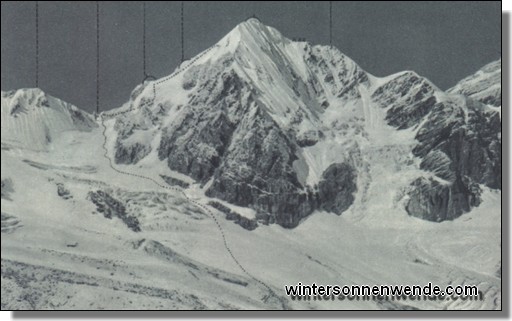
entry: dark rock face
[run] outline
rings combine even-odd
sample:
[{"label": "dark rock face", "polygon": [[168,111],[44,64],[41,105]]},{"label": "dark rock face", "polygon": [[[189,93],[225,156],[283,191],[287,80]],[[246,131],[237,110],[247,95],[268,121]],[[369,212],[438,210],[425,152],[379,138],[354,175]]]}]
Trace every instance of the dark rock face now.
[{"label": "dark rock face", "polygon": [[119,143],[119,140],[116,144],[115,153],[115,162],[118,164],[135,164],[150,153],[151,149],[149,146],[138,143],[135,143],[131,145],[124,145]]},{"label": "dark rock face", "polygon": [[215,169],[219,166],[221,157],[224,153],[233,131],[233,126],[224,112],[219,112],[205,119],[199,118],[195,118],[192,113],[188,115],[184,122],[175,131],[166,130],[163,135],[159,149],[159,157],[162,159],[167,158],[169,168],[182,173],[186,173],[198,181],[205,183],[213,174]]},{"label": "dark rock face", "polygon": [[[323,95],[324,91],[320,83],[329,84],[328,91],[337,97],[343,99],[351,99],[361,97],[357,85],[368,82],[368,74],[352,61],[343,55],[332,54],[332,52],[327,53],[318,47],[307,47],[306,62],[317,75],[320,79],[311,79],[311,87],[316,95]],[[325,108],[330,104],[325,100],[321,106]],[[332,50],[337,50],[332,48]]]},{"label": "dark rock face", "polygon": [[502,94],[500,91],[498,94],[494,95],[490,95],[481,99],[480,101],[485,104],[491,105],[497,107],[502,105]]},{"label": "dark rock face", "polygon": [[[446,105],[439,104],[433,111],[433,115],[427,121],[416,137],[420,143],[414,148],[413,152],[416,156],[423,157],[432,150],[436,150],[445,154],[451,162],[450,169],[454,172],[456,177],[468,177],[477,183],[497,189],[501,189],[501,121],[498,113],[484,110],[486,109],[480,104],[468,100],[467,109],[467,116],[462,110]],[[421,168],[426,168],[425,163]]]},{"label": "dark rock face", "polygon": [[[74,124],[77,128],[81,128],[84,129],[97,127],[97,125],[94,121],[91,116],[78,109],[70,108],[69,111],[72,120]],[[49,107],[48,106],[48,100],[45,100],[42,104],[46,103],[47,104],[41,106]]]},{"label": "dark rock face", "polygon": [[436,102],[434,94],[434,88],[429,82],[413,73],[408,72],[379,87],[373,94],[372,98],[384,108],[390,107],[387,112],[386,119],[389,125],[402,129],[408,128],[418,124],[420,120],[430,111]]},{"label": "dark rock face", "polygon": [[[244,140],[243,146],[236,145],[245,151],[244,155],[237,152],[227,154],[226,158],[234,157],[222,164],[217,172],[212,185],[207,192],[208,196],[216,197],[237,205],[251,207],[259,213],[258,218],[265,223],[276,223],[284,227],[292,228],[298,225],[301,220],[319,208],[339,214],[346,210],[354,201],[353,194],[356,190],[356,173],[354,168],[346,164],[333,164],[323,173],[323,180],[319,183],[318,191],[314,191],[310,188],[302,186],[298,181],[292,166],[295,146],[281,133],[275,133],[272,125],[268,130],[263,130],[257,135],[252,135],[250,140]],[[275,142],[271,150],[260,149],[266,139]],[[243,155],[246,165],[240,172],[241,161],[239,157]],[[223,165],[233,163],[233,167]]]},{"label": "dark rock face", "polygon": [[105,218],[110,219],[115,216],[122,220],[132,231],[137,232],[141,231],[139,222],[137,218],[128,214],[126,211],[126,208],[122,202],[114,198],[104,191],[99,190],[95,192],[92,191],[88,193],[88,197],[96,206],[98,212],[103,213]]},{"label": "dark rock face", "polygon": [[354,201],[354,193],[357,189],[356,180],[356,172],[353,167],[345,163],[336,163],[328,167],[324,172],[318,186],[319,199],[321,204],[321,208],[327,211],[335,213],[339,215],[350,207]]},{"label": "dark rock face", "polygon": [[255,113],[244,118],[234,134],[235,138],[229,148],[220,167],[216,170],[213,182],[206,194],[207,196],[216,197],[237,205],[251,207],[258,211],[271,214],[275,217],[276,223],[288,227],[296,226],[299,220],[311,213],[314,208],[304,202],[306,195],[302,192],[303,187],[299,182],[293,168],[297,146],[274,122],[271,117],[259,108]]},{"label": "dark rock face", "polygon": [[418,179],[412,183],[413,190],[410,194],[410,199],[406,207],[409,214],[430,220],[437,221],[456,218],[476,206],[480,205],[480,190],[477,184],[482,184],[494,189],[501,189],[501,121],[497,113],[488,111],[479,103],[468,100],[466,106],[467,112],[458,107],[445,103],[437,104],[433,109],[431,115],[419,131],[416,138],[420,142],[413,150],[414,155],[423,158],[419,168],[435,173],[439,177],[447,181],[445,185],[432,180]]},{"label": "dark rock face", "polygon": [[[141,131],[148,128],[144,124],[131,122],[128,115],[116,120],[115,128],[118,134],[116,139],[115,148],[114,161],[118,164],[135,164],[137,163],[151,152],[151,146],[138,142],[131,142],[129,141],[132,135],[137,131]],[[137,89],[133,91],[136,92],[141,89]]]},{"label": "dark rock face", "polygon": [[296,138],[298,147],[302,147],[312,146],[314,145],[325,136],[324,135],[320,130],[311,130],[313,131],[308,131],[303,133]]},{"label": "dark rock face", "polygon": [[426,80],[411,72],[407,72],[376,89],[371,98],[383,108],[388,108],[386,118],[389,124],[400,129],[419,127],[416,137],[418,143],[413,150],[413,154],[421,159],[420,168],[433,174],[439,179],[420,177],[412,182],[406,209],[410,215],[433,221],[452,220],[480,204],[480,189],[477,184],[482,184],[492,188],[501,188],[501,121],[498,113],[492,111],[479,102],[469,99],[446,97],[443,102],[438,102],[435,95],[437,89]]},{"label": "dark rock face", "polygon": [[179,186],[183,188],[188,188],[190,184],[179,179],[171,177],[164,175],[160,175],[165,182],[171,186]]},{"label": "dark rock face", "polygon": [[167,159],[169,168],[188,175],[203,183],[212,177],[216,168],[220,165],[222,158],[228,147],[238,119],[238,113],[246,109],[247,101],[243,101],[242,96],[249,93],[240,78],[234,73],[220,75],[221,81],[214,78],[200,79],[195,86],[201,89],[190,97],[190,107],[179,124],[164,129],[158,153],[160,159]]},{"label": "dark rock face", "polygon": [[220,203],[215,201],[211,201],[207,204],[226,214],[226,219],[229,220],[234,221],[235,224],[239,225],[243,228],[247,230],[251,231],[257,228],[258,227],[258,223],[254,220],[249,219],[245,217],[244,217],[238,213],[233,211],[227,207]]},{"label": "dark rock face", "polygon": [[480,195],[481,191],[478,184],[472,183],[470,179],[458,180],[451,184],[442,184],[431,178],[427,179],[422,177],[415,180],[412,184],[413,189],[409,195],[410,199],[406,205],[407,212],[412,216],[432,221],[438,222],[446,220],[452,220],[467,212],[472,208],[480,204]]}]

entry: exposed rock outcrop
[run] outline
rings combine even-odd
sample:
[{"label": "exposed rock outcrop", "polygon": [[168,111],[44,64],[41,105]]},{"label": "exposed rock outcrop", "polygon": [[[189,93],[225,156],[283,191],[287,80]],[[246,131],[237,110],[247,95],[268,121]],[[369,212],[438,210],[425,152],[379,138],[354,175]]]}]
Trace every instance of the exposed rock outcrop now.
[{"label": "exposed rock outcrop", "polygon": [[481,203],[480,196],[481,190],[477,184],[473,183],[468,178],[458,179],[454,182],[450,184],[443,184],[431,178],[427,179],[422,177],[415,180],[412,184],[412,190],[409,195],[410,198],[406,205],[406,209],[410,215],[431,221],[439,222],[446,220],[452,220],[467,212],[473,207],[477,206]]},{"label": "exposed rock outcrop", "polygon": [[114,159],[116,163],[121,164],[136,164],[142,159],[150,153],[151,149],[149,146],[140,143],[136,143],[129,145],[122,144],[118,141],[116,144]]},{"label": "exposed rock outcrop", "polygon": [[70,191],[65,187],[63,183],[57,183],[57,194],[62,198],[66,200],[73,198]]},{"label": "exposed rock outcrop", "polygon": [[413,182],[413,191],[410,195],[410,200],[406,207],[409,214],[430,220],[439,221],[446,219],[453,219],[468,211],[472,208],[480,204],[480,184],[496,189],[501,189],[501,121],[497,112],[487,110],[482,104],[472,101],[467,101],[467,111],[448,103],[437,104],[432,111],[431,115],[419,131],[416,137],[419,143],[413,150],[415,156],[422,158],[420,168],[434,173],[439,177],[447,181],[444,185],[432,180],[419,179]]},{"label": "exposed rock outcrop", "polygon": [[247,108],[241,103],[246,101],[242,100],[242,96],[248,92],[247,86],[244,86],[240,78],[235,74],[219,75],[221,82],[216,79],[203,79],[196,85],[202,89],[190,98],[190,108],[181,115],[180,121],[164,129],[158,151],[159,159],[167,159],[169,168],[189,175],[199,181],[204,183],[211,178],[215,170],[220,164],[225,152],[229,145],[238,117],[229,110],[243,110]]},{"label": "exposed rock outcrop", "polygon": [[318,191],[321,208],[327,211],[335,213],[339,215],[350,207],[354,201],[354,194],[357,190],[356,181],[356,172],[354,168],[348,164],[344,163],[336,163],[329,166],[323,174],[321,180],[318,185]]},{"label": "exposed rock outcrop", "polygon": [[430,82],[423,78],[412,72],[406,72],[395,78],[379,88],[373,93],[372,98],[384,108],[388,108],[386,118],[388,124],[401,129],[405,129],[417,125],[422,118],[430,111],[436,102],[434,94],[436,88]]},{"label": "exposed rock outcrop", "polygon": [[179,186],[183,188],[188,188],[190,184],[186,182],[176,178],[164,175],[160,175],[165,182],[171,186]]},{"label": "exposed rock outcrop", "polygon": [[232,221],[236,224],[247,230],[253,230],[257,228],[258,224],[256,220],[247,218],[234,211],[220,203],[216,201],[210,201],[208,204],[226,215],[226,219]]},{"label": "exposed rock outcrop", "polygon": [[501,59],[488,64],[479,70],[474,74],[467,77],[462,80],[453,87],[446,92],[461,94],[488,105],[496,107],[501,107],[502,103],[501,72]]},{"label": "exposed rock outcrop", "polygon": [[293,168],[297,146],[275,123],[262,109],[256,108],[242,120],[235,133],[234,137],[221,165],[215,173],[213,183],[207,191],[206,195],[219,198],[237,205],[251,207],[258,211],[271,214],[277,223],[286,227],[295,227],[299,220],[311,213],[314,207],[304,202],[306,195],[302,192],[303,187],[299,182]]},{"label": "exposed rock outcrop", "polygon": [[114,198],[104,191],[99,190],[95,192],[92,191],[88,193],[88,198],[97,206],[97,211],[103,214],[106,219],[112,219],[112,217],[116,217],[122,220],[132,231],[137,232],[141,232],[139,220],[134,216],[127,214],[126,208],[122,202]]},{"label": "exposed rock outcrop", "polygon": [[418,143],[412,150],[413,155],[420,159],[420,168],[436,176],[436,178],[419,177],[412,182],[406,209],[410,215],[433,221],[439,221],[455,218],[481,204],[479,183],[494,189],[501,189],[501,120],[498,112],[472,99],[458,96],[450,96],[442,93],[428,81],[409,71],[379,87],[371,97],[383,108],[387,108],[386,120],[391,125],[400,129],[412,128],[417,129],[416,139]]}]

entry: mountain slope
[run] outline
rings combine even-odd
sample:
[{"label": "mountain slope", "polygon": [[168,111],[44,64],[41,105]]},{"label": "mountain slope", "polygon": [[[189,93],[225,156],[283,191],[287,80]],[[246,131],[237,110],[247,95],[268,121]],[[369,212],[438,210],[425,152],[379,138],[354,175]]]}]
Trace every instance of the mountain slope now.
[{"label": "mountain slope", "polygon": [[502,94],[501,91],[501,59],[490,63],[483,67],[474,74],[467,77],[460,81],[453,87],[448,90],[449,93],[456,93],[461,94],[491,106],[497,107],[501,107],[502,104],[501,99]]},{"label": "mountain slope", "polygon": [[45,150],[55,137],[64,131],[74,130],[87,131],[97,126],[92,116],[72,105],[46,94],[39,89],[21,89],[19,90],[6,92],[2,91],[1,96],[1,127],[2,143],[35,150]]},{"label": "mountain slope", "polygon": [[[412,72],[404,72],[379,79],[362,70],[357,64],[333,47],[290,41],[273,28],[265,26],[255,19],[250,19],[238,26],[211,48],[200,55],[175,76],[148,83],[135,90],[130,101],[122,108],[135,110],[119,117],[116,122],[115,161],[120,164],[155,163],[155,155],[173,171],[186,175],[199,183],[205,195],[256,210],[257,219],[264,223],[275,222],[285,227],[293,227],[315,210],[324,209],[339,214],[350,209],[367,208],[373,200],[368,198],[371,189],[383,183],[371,178],[372,169],[381,166],[373,153],[384,146],[410,154],[403,165],[409,180],[400,182],[391,198],[402,197],[405,204],[401,205],[411,215],[437,221],[455,218],[479,204],[477,183],[498,189],[501,159],[498,114],[484,106],[444,93],[426,79]],[[480,149],[488,150],[476,161],[471,158]],[[403,175],[399,171],[392,169],[388,175]],[[454,180],[446,180],[446,175],[452,175]]]}]

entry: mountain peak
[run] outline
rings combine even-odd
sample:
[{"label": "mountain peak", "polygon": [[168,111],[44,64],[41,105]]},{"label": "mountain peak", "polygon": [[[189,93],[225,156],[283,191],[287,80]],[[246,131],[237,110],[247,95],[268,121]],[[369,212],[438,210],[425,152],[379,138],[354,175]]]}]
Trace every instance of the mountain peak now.
[{"label": "mountain peak", "polygon": [[235,50],[240,44],[244,44],[244,46],[253,49],[257,49],[262,47],[265,48],[271,45],[276,45],[282,43],[290,42],[290,40],[286,39],[279,31],[272,27],[266,25],[256,18],[249,18],[239,24],[233,29],[223,38],[217,43],[222,47],[228,47]]},{"label": "mountain peak", "polygon": [[13,108],[16,106],[23,106],[24,109],[30,109],[40,107],[49,107],[48,98],[45,92],[38,88],[22,88],[22,89],[6,91],[1,91],[2,103],[2,109],[7,108]]},{"label": "mountain peak", "polygon": [[262,23],[259,19],[255,18],[250,18],[238,24],[232,31],[233,32],[238,32],[243,34],[243,36],[251,36],[260,33],[265,33],[271,27],[269,27]]},{"label": "mountain peak", "polygon": [[252,25],[258,27],[266,27],[259,19],[255,17],[251,17],[240,23],[239,25]]}]

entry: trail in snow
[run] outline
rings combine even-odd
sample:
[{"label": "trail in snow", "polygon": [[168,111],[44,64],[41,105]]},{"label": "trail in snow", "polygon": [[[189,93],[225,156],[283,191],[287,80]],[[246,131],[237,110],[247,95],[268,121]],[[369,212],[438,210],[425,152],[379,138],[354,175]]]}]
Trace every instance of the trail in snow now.
[{"label": "trail in snow", "polygon": [[286,304],[284,300],[274,292],[271,287],[264,282],[257,278],[247,271],[247,269],[241,264],[233,253],[227,241],[226,234],[215,216],[206,206],[192,199],[180,188],[178,188],[161,184],[152,178],[142,175],[123,171],[114,167],[111,159],[108,155],[108,150],[106,146],[107,140],[106,131],[106,127],[104,123],[104,119],[102,117],[101,122],[103,129],[103,135],[104,139],[103,148],[105,151],[104,156],[109,160],[109,164],[112,169],[120,174],[127,175],[147,180],[164,189],[171,190],[181,193],[187,200],[205,211],[214,221],[222,237],[225,248],[237,266],[249,277],[260,284],[268,290],[270,294],[270,296],[262,298],[265,303],[271,296],[279,300],[284,309],[286,309]]},{"label": "trail in snow", "polygon": [[[119,174],[131,176],[150,181],[159,187],[168,190],[176,191],[184,196],[186,200],[202,209],[212,218],[220,233],[223,240],[224,246],[232,259],[242,272],[255,281],[260,284],[269,291],[270,295],[263,298],[263,302],[267,302],[272,297],[276,298],[284,309],[288,308],[286,302],[282,297],[278,296],[272,288],[267,284],[254,276],[241,264],[232,251],[228,243],[224,230],[211,210],[204,205],[190,198],[183,189],[171,186],[164,185],[152,178],[147,176],[128,172],[117,169],[114,165],[112,159],[108,156],[107,139],[106,132],[107,128],[104,123],[105,119],[103,113],[100,117],[100,121],[103,128],[102,132],[104,140],[103,145],[104,152],[104,157],[108,159],[110,167]],[[169,76],[152,84],[153,98],[153,103],[156,97],[156,85],[171,79],[180,74],[208,52],[216,46],[214,46],[209,48],[192,60],[185,67],[178,70]],[[107,120],[134,110],[134,108],[130,108],[130,109],[106,115]]]}]

